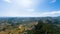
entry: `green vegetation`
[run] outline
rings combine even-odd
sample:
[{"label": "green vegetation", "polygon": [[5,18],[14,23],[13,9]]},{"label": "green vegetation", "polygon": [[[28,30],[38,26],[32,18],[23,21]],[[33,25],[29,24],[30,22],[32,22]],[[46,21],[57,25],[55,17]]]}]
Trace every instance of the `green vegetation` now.
[{"label": "green vegetation", "polygon": [[40,17],[34,18],[30,17],[32,18],[0,18],[0,34],[60,34],[60,18],[56,17],[52,17],[54,18],[50,17],[46,17],[38,18]]},{"label": "green vegetation", "polygon": [[28,34],[60,34],[60,28],[55,25],[47,23],[44,23],[42,19],[42,21],[40,20],[36,26],[35,24],[35,29],[33,29],[28,31],[27,30]]}]

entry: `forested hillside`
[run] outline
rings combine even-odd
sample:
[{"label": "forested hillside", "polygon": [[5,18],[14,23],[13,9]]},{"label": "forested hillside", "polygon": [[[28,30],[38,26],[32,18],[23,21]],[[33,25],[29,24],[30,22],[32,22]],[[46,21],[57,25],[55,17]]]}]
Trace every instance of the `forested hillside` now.
[{"label": "forested hillside", "polygon": [[35,28],[31,30],[27,30],[29,31],[28,34],[60,34],[60,26],[55,25],[53,24],[47,23],[46,24],[47,20],[44,24],[43,20],[39,20],[38,24],[34,26],[36,27]]},{"label": "forested hillside", "polygon": [[0,34],[60,34],[60,17],[22,17],[24,18],[20,17],[22,18],[15,17],[11,18],[12,17],[8,18],[0,18]]}]

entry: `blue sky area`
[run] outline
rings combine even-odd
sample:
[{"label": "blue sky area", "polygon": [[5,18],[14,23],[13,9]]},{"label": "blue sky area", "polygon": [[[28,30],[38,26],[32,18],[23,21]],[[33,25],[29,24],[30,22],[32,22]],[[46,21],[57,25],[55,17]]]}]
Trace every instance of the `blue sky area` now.
[{"label": "blue sky area", "polygon": [[60,0],[0,0],[0,17],[44,17],[49,16],[53,17],[60,16]]}]

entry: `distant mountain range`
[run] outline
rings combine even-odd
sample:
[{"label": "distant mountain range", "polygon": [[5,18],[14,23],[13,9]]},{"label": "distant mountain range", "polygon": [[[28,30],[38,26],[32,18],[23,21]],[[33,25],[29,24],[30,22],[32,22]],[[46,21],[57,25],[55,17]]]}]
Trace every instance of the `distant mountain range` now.
[{"label": "distant mountain range", "polygon": [[56,24],[60,24],[60,16],[58,17],[0,17],[0,23],[11,23],[9,24],[16,23],[29,23],[35,21],[41,20],[49,23]]}]

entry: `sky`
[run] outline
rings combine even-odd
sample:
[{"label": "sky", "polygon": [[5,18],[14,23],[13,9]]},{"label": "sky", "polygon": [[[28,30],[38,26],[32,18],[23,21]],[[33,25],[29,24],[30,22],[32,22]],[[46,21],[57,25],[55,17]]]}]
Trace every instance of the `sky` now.
[{"label": "sky", "polygon": [[60,16],[60,0],[0,0],[0,17],[45,17],[49,16],[53,17]]}]

